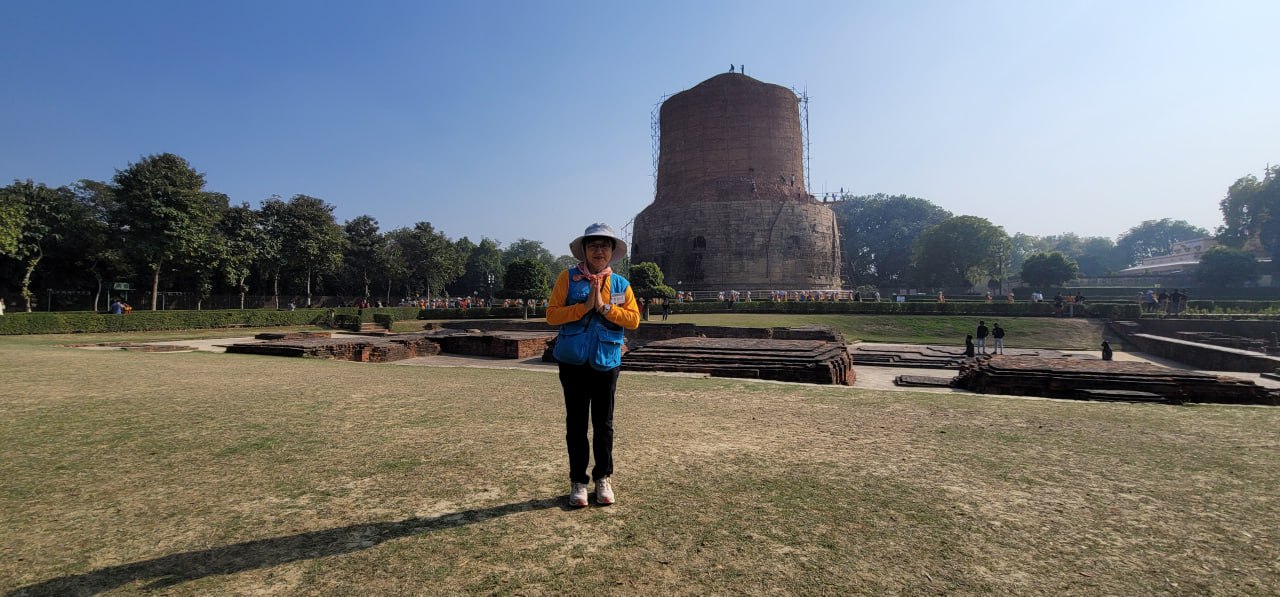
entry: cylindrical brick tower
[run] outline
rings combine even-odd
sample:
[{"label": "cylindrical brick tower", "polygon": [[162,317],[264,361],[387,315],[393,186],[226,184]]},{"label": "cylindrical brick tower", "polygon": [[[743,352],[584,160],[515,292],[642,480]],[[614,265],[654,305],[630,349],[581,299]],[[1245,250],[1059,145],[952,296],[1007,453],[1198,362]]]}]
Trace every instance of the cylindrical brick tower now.
[{"label": "cylindrical brick tower", "polygon": [[651,261],[660,265],[668,285],[681,290],[810,290],[839,288],[839,240],[834,213],[806,192],[804,178],[802,136],[797,96],[785,87],[761,82],[742,74],[726,72],[667,99],[660,108],[660,143],[655,201],[636,217],[631,251],[633,262]]}]

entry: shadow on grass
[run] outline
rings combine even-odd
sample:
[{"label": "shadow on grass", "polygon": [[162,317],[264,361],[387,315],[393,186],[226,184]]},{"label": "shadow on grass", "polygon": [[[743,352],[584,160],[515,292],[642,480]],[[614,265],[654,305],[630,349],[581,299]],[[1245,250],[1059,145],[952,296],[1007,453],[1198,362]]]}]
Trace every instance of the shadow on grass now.
[{"label": "shadow on grass", "polygon": [[9,591],[7,597],[46,595],[89,595],[108,591],[137,581],[148,582],[141,590],[154,590],[208,576],[230,574],[288,563],[360,551],[394,539],[462,526],[516,513],[553,508],[569,509],[562,497],[537,499],[481,509],[470,510],[428,518],[415,517],[397,521],[366,523],[253,541],[170,555],[138,562],[105,568],[81,574],[55,578]]}]

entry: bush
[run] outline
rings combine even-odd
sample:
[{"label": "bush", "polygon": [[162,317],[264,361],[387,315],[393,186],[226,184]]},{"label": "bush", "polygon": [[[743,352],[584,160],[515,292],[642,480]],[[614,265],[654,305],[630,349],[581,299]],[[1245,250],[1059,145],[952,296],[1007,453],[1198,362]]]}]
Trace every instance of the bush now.
[{"label": "bush", "polygon": [[1191,300],[1186,303],[1186,312],[1211,313],[1227,313],[1238,314],[1255,313],[1259,314],[1280,312],[1280,303],[1272,301],[1228,300]]},{"label": "bush", "polygon": [[[1209,300],[1273,301],[1280,301],[1280,287],[1260,287],[1215,289],[1172,285],[1167,284],[1162,287],[1169,292],[1178,287],[1191,296]],[[1134,301],[1138,293],[1154,288],[1158,294],[1160,288],[1155,286],[1144,286],[1140,287],[1127,286],[1123,287],[1070,287],[1062,289],[1064,294],[1082,294],[1091,299],[1114,301]]]},{"label": "bush", "polygon": [[311,309],[292,311],[258,310],[206,311],[178,311],[136,312],[126,315],[113,315],[94,312],[54,312],[12,313],[0,318],[0,335],[27,334],[144,331],[240,327],[283,326],[317,324],[324,321],[326,310]]},{"label": "bush", "polygon": [[[523,318],[524,314],[524,307],[514,306],[516,307],[495,307],[462,309],[458,308],[438,309],[437,308],[418,310],[416,314],[416,319],[476,319],[504,318],[508,319]],[[529,317],[545,317],[545,307],[528,307]]]},{"label": "bush", "polygon": [[[231,327],[262,327],[341,324],[350,322],[358,328],[363,318],[357,309],[348,307],[335,309],[298,309],[293,311],[262,309],[240,310],[211,310],[135,311],[125,316],[83,311],[18,313],[11,312],[0,318],[0,335],[145,331],[220,328]],[[399,319],[412,319],[419,313],[416,308],[396,308],[364,309],[363,317],[383,315]]]}]

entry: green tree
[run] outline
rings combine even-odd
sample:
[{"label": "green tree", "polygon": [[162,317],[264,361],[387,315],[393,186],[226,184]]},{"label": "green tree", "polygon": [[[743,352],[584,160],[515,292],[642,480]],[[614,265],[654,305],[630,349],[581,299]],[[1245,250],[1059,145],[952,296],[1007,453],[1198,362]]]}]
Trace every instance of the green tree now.
[{"label": "green tree", "polygon": [[1139,263],[1144,258],[1170,254],[1172,243],[1208,236],[1208,230],[1194,226],[1183,220],[1166,219],[1145,221],[1120,235],[1116,243],[1116,248],[1125,261],[1125,267]]},{"label": "green tree", "polygon": [[305,292],[308,307],[312,304],[312,281],[316,276],[334,271],[341,263],[344,238],[342,229],[336,222],[333,215],[334,207],[321,199],[300,194],[290,199],[285,205],[282,216],[277,222],[281,235],[282,246],[281,255],[286,266],[296,274],[302,274],[305,280]]},{"label": "green tree", "polygon": [[500,294],[503,298],[523,299],[525,304],[523,318],[528,319],[528,300],[539,300],[547,298],[550,289],[549,284],[550,274],[546,265],[540,261],[532,259],[521,259],[508,264],[504,277],[505,284]]},{"label": "green tree", "polygon": [[577,265],[579,261],[571,255],[562,255],[557,257],[554,263],[550,269],[553,272],[558,272],[566,270]]},{"label": "green tree", "polygon": [[952,217],[951,213],[924,199],[899,195],[876,194],[868,196],[849,197],[830,205],[836,214],[838,228],[841,236],[842,270],[855,284],[868,283],[880,286],[901,285],[910,269],[913,243],[923,231]]},{"label": "green tree", "polygon": [[1017,234],[1011,239],[1014,247],[1014,256],[1009,267],[1014,271],[1020,271],[1024,260],[1032,254],[1058,252],[1062,253],[1067,259],[1076,261],[1081,276],[1102,276],[1127,267],[1128,261],[1116,250],[1114,241],[1105,237],[1083,237],[1071,232],[1040,237]]},{"label": "green tree", "polygon": [[207,245],[213,241],[217,219],[226,207],[224,195],[204,192],[205,177],[196,171],[181,157],[167,153],[147,157],[117,172],[113,180],[116,193],[114,223],[124,231],[128,253],[137,257],[152,273],[151,309],[156,311],[161,273],[165,266],[199,259],[208,253]]},{"label": "green tree", "polygon": [[367,298],[371,296],[370,285],[379,271],[378,254],[386,239],[380,232],[377,220],[367,215],[362,215],[344,223],[345,249],[343,256],[344,278],[349,286],[353,284],[361,290],[360,296]]},{"label": "green tree", "polygon": [[8,254],[20,261],[24,267],[20,288],[27,312],[32,312],[34,297],[30,290],[32,276],[50,248],[63,238],[71,215],[75,211],[74,196],[68,188],[62,187],[55,189],[27,180],[18,181],[0,190],[0,196],[8,196],[0,204],[10,205],[21,204],[21,210],[25,215],[14,251]]},{"label": "green tree", "polygon": [[1065,256],[1062,252],[1056,251],[1048,253],[1037,253],[1025,259],[1021,271],[1021,278],[1023,282],[1037,287],[1059,286],[1065,282],[1078,276],[1079,272],[1078,264]]},{"label": "green tree", "polygon": [[261,214],[252,209],[247,202],[240,205],[228,208],[221,219],[219,229],[224,251],[221,261],[222,269],[227,284],[236,290],[240,296],[240,309],[245,309],[245,297],[249,289],[247,281],[255,264],[259,262],[265,242],[265,233],[261,224]]},{"label": "green tree", "polygon": [[1239,285],[1254,281],[1259,274],[1259,263],[1256,256],[1244,250],[1219,245],[1211,248],[1202,255],[1195,276],[1203,286],[1217,288]]},{"label": "green tree", "polygon": [[[477,292],[491,298],[494,292],[503,286],[503,277],[505,270],[503,263],[503,253],[498,242],[487,238],[482,238],[478,246],[465,237],[454,244],[465,257],[464,273],[450,287],[450,292],[459,295],[469,295]],[[466,245],[470,245],[470,249],[466,250]]]},{"label": "green tree", "polygon": [[1252,174],[1237,179],[1228,189],[1227,194],[1218,204],[1223,215],[1224,223],[1218,230],[1218,240],[1229,247],[1242,248],[1249,241],[1258,238],[1264,224],[1274,219],[1280,212],[1280,165],[1266,168],[1262,181]]},{"label": "green tree", "polygon": [[205,301],[211,297],[216,280],[223,271],[225,260],[231,258],[230,249],[219,227],[221,217],[226,214],[230,206],[229,197],[222,193],[206,192],[205,194],[214,205],[217,211],[213,229],[208,235],[205,241],[196,245],[195,250],[183,256],[180,260],[183,269],[188,273],[196,295],[196,309],[201,310]]},{"label": "green tree", "polygon": [[115,194],[113,188],[105,182],[83,179],[71,187],[77,208],[70,219],[74,224],[74,230],[64,242],[64,250],[74,255],[74,267],[91,275],[95,283],[94,310],[102,310],[102,294],[108,280],[122,280],[131,276],[128,260],[124,252],[121,231],[113,226],[110,219],[115,205]]},{"label": "green tree", "polygon": [[644,304],[644,320],[648,318],[648,306],[650,301],[660,298],[665,299],[673,299],[676,295],[676,290],[664,284],[664,275],[657,263],[649,262],[640,262],[632,265],[628,272],[628,278],[634,295],[641,299]]},{"label": "green tree", "polygon": [[1125,257],[1116,246],[1114,241],[1106,237],[1084,237],[1080,245],[1079,252],[1069,256],[1075,259],[1079,266],[1081,276],[1105,276],[1125,268],[1127,265]]},{"label": "green tree", "polygon": [[504,266],[519,260],[537,260],[549,269],[555,267],[557,258],[538,241],[521,238],[510,245],[503,251],[503,262]]},{"label": "green tree", "polygon": [[280,309],[280,279],[286,265],[286,257],[284,251],[284,245],[287,234],[286,225],[289,219],[287,205],[278,195],[274,195],[263,201],[259,211],[259,222],[262,229],[262,237],[258,249],[256,268],[263,277],[271,280],[272,294],[273,308]]},{"label": "green tree", "polygon": [[1050,243],[1041,237],[1016,232],[1010,239],[1009,271],[1021,271],[1023,264],[1028,257],[1037,253],[1050,251]]},{"label": "green tree", "polygon": [[22,232],[26,222],[26,205],[21,193],[12,191],[15,185],[22,184],[15,180],[13,184],[0,191],[0,256],[16,256]]},{"label": "green tree", "polygon": [[377,266],[386,282],[386,303],[391,305],[391,295],[394,284],[398,282],[404,285],[404,294],[406,298],[413,298],[414,294],[410,290],[407,283],[409,272],[403,250],[397,239],[398,235],[394,232],[384,235],[384,241],[375,253]]},{"label": "green tree", "polygon": [[986,219],[974,216],[959,216],[948,219],[921,232],[913,246],[912,257],[912,274],[917,281],[927,285],[939,287],[964,285],[977,286],[1001,274],[1001,270],[1007,267],[1007,260],[1011,252],[1009,240],[1003,229],[992,224]]},{"label": "green tree", "polygon": [[[1257,229],[1257,249],[1265,250],[1267,255],[1280,255],[1280,164],[1275,167],[1267,168],[1267,172],[1258,186],[1256,196],[1253,197],[1253,205],[1258,214],[1254,225]],[[1244,250],[1254,249],[1253,243],[1245,243]],[[1276,261],[1272,259],[1271,264],[1272,268],[1276,268]]]},{"label": "green tree", "polygon": [[464,265],[463,258],[456,247],[443,233],[436,231],[429,222],[419,222],[412,228],[400,228],[389,233],[389,239],[397,244],[403,268],[407,294],[414,295],[433,296],[433,292],[439,292],[462,274]]}]

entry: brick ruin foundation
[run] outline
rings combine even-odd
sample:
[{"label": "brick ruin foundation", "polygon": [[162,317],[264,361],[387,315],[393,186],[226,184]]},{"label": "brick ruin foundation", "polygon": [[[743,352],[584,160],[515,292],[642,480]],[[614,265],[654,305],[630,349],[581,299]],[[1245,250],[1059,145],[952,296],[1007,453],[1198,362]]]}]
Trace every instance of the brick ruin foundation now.
[{"label": "brick ruin foundation", "polygon": [[415,333],[333,338],[331,332],[307,332],[283,334],[259,334],[256,338],[265,342],[231,344],[225,348],[230,353],[320,358],[361,362],[389,362],[443,353],[513,359],[522,359],[540,356],[555,334],[551,332],[451,330],[446,329]]},{"label": "brick ruin foundation", "polygon": [[389,362],[422,356],[439,354],[441,346],[424,333],[379,337],[353,337],[333,338],[327,333],[321,334],[292,334],[286,335],[262,334],[257,337],[267,341],[258,343],[240,343],[228,345],[225,352],[230,353],[296,357],[304,357],[374,363]]},{"label": "brick ruin foundation", "polygon": [[[879,366],[905,368],[948,369],[957,369],[968,360],[963,350],[952,346],[914,345],[884,345],[868,346],[858,344],[850,348],[852,362],[857,365]],[[1039,349],[1035,350],[1020,350],[1019,354],[1026,356],[1040,356],[1054,358],[1087,358],[1076,355],[1070,355],[1054,350]],[[977,359],[985,359],[992,355],[977,355]]]},{"label": "brick ruin foundation", "polygon": [[1173,403],[1197,402],[1210,403],[1280,405],[1280,391],[1267,389],[1250,381],[1222,376],[1171,369],[1146,363],[1109,361],[1094,359],[1054,359],[1039,357],[1000,355],[987,359],[977,359],[961,364],[959,374],[951,381],[951,386],[981,393],[1036,396],[1077,399],[1116,399],[1161,401]]},{"label": "brick ruin foundation", "polygon": [[455,332],[451,331],[447,333],[438,333],[432,338],[440,344],[441,351],[445,353],[513,359],[523,359],[541,356],[546,351],[548,344],[557,334],[550,332],[522,331],[499,331],[485,332],[473,331]]},{"label": "brick ruin foundation", "polygon": [[[830,328],[820,326],[788,328],[742,328],[700,327],[690,324],[654,324],[629,333],[622,368],[637,371],[693,372],[716,376],[827,384],[851,385],[856,378],[843,336]],[[524,360],[541,355],[544,361],[549,361],[556,330],[542,322],[468,322],[453,325],[480,326],[461,329],[428,324],[427,332],[381,336],[333,337],[329,331],[257,335],[264,342],[231,344],[226,351],[232,353],[319,358],[365,362],[387,362],[442,353]],[[722,334],[730,337],[707,337]],[[515,331],[500,328],[517,327]]]},{"label": "brick ruin foundation", "polygon": [[1139,362],[1104,361],[1093,355],[1075,354],[1043,349],[1018,349],[1015,354],[964,356],[962,349],[946,346],[886,345],[869,346],[851,346],[852,362],[857,365],[928,369],[950,369],[959,371],[957,376],[897,375],[895,385],[907,387],[951,387],[987,394],[1020,395],[1087,400],[1117,400],[1177,403],[1194,402],[1240,404],[1279,404],[1280,391],[1267,389],[1250,381],[1231,377],[1192,372]]},{"label": "brick ruin foundation", "polygon": [[633,371],[659,371],[701,373],[716,377],[728,377],[822,384],[852,385],[856,377],[846,346],[843,342],[823,340],[738,339],[734,338],[679,338],[651,342],[628,353],[623,360],[623,369]]}]

